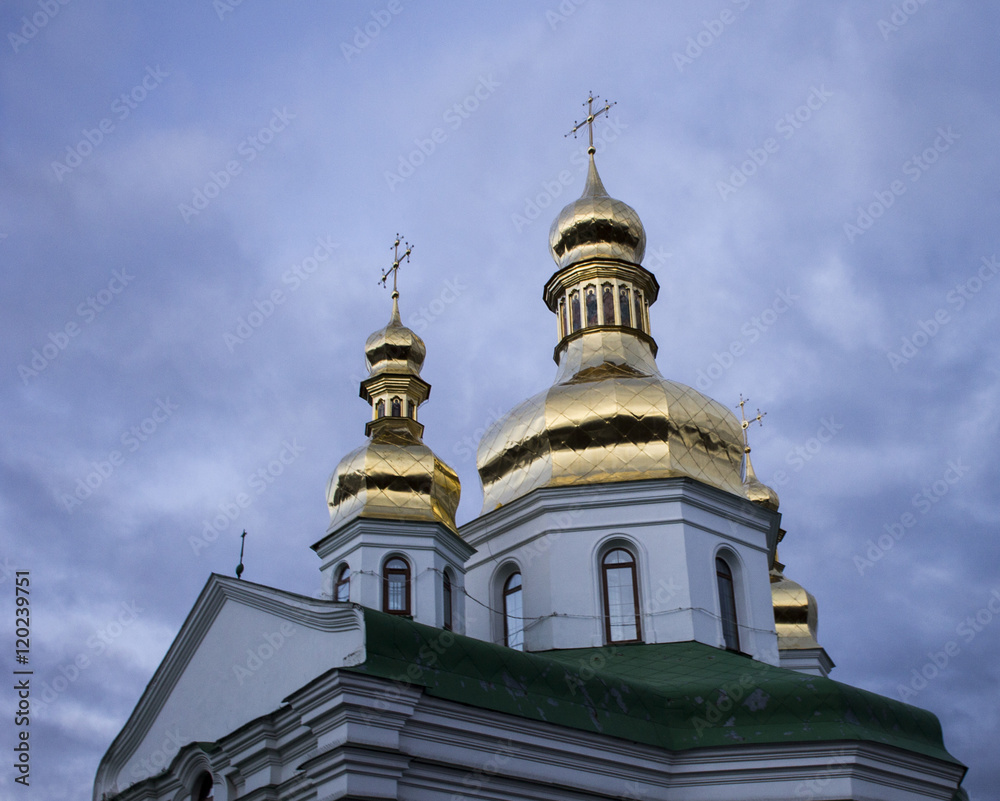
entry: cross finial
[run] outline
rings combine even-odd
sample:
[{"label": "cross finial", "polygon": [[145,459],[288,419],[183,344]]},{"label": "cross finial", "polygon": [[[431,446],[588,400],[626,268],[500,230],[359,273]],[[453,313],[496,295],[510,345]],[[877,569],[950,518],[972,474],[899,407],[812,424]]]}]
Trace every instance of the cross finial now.
[{"label": "cross finial", "polygon": [[[397,233],[395,241],[392,247],[394,251],[394,258],[392,266],[383,272],[381,282],[385,288],[390,273],[392,274],[393,282],[393,295],[398,296],[397,281],[397,275],[402,261],[408,261],[413,248],[409,243],[402,240],[401,236]],[[400,247],[401,243],[405,249],[403,253],[400,253]]]},{"label": "cross finial", "polygon": [[240,561],[236,569],[236,573],[237,579],[241,579],[244,569],[243,558],[244,554],[245,538],[248,535],[245,529],[241,536],[241,544]]},{"label": "cross finial", "polygon": [[756,415],[749,420],[746,417],[744,407],[749,402],[749,398],[744,399],[741,393],[738,407],[741,412],[741,424],[743,433],[744,447],[744,452],[748,454],[750,453],[747,430],[752,422],[756,421],[762,427],[762,419],[766,412],[761,412],[758,407]]},{"label": "cross finial", "polygon": [[615,102],[605,102],[605,105],[595,113],[593,109],[593,105],[596,99],[591,91],[588,95],[588,99],[583,105],[587,105],[588,115],[582,122],[575,123],[570,132],[564,135],[568,137],[571,133],[575,139],[577,133],[585,124],[588,128],[588,136],[589,142],[588,153],[592,155],[597,151],[594,146],[593,131],[593,124],[597,117],[608,112]]}]

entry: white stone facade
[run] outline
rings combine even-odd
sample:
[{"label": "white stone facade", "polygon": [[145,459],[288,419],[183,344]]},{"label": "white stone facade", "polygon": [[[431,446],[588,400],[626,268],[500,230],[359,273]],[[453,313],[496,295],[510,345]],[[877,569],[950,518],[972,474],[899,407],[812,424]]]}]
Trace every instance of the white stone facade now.
[{"label": "white stone facade", "polygon": [[[94,801],[198,801],[198,790],[207,775],[213,779],[213,800],[324,801],[335,799],[402,799],[416,801],[478,799],[592,801],[597,798],[703,801],[884,799],[888,801],[950,800],[964,771],[961,766],[863,740],[702,748],[677,752],[432,697],[415,684],[342,670],[366,661],[365,617],[356,606],[306,598],[213,575],[129,721],[103,759],[95,781]],[[258,659],[241,682],[234,670],[251,652]],[[257,647],[272,632],[286,632],[269,653]]]},{"label": "white stone facade", "polygon": [[779,664],[768,569],[777,537],[780,516],[748,501],[685,478],[540,489],[462,527],[463,538],[478,551],[467,563],[466,587],[471,597],[483,603],[468,603],[466,632],[479,639],[503,644],[502,584],[514,570],[522,573],[526,651],[602,646],[606,644],[600,566],[602,555],[615,546],[623,546],[636,556],[642,642],[651,643],[695,641],[723,647],[715,558],[721,554],[733,568],[741,650],[764,663]]},{"label": "white stone facade", "polygon": [[452,531],[440,524],[417,521],[389,521],[366,518],[357,518],[334,530],[312,547],[321,558],[322,587],[321,594],[326,598],[333,598],[338,571],[346,565],[351,571],[349,601],[373,609],[383,609],[383,569],[387,561],[395,557],[401,558],[409,565],[411,617],[418,622],[439,628],[445,624],[444,578],[446,571],[452,586],[452,630],[464,634],[465,604],[465,562],[474,550]]}]

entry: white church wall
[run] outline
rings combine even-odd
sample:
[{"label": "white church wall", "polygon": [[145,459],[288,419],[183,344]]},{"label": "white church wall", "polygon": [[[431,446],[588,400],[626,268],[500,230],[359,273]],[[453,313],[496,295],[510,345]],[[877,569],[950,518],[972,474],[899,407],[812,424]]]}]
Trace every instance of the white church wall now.
[{"label": "white church wall", "polygon": [[635,556],[642,640],[649,643],[696,640],[721,648],[722,638],[715,561],[720,546],[727,548],[737,576],[736,587],[742,651],[766,662],[778,664],[768,572],[770,552],[777,529],[777,516],[732,495],[688,480],[663,480],[540,490],[465,526],[461,534],[480,552],[468,562],[467,589],[480,603],[469,603],[468,633],[481,639],[503,643],[502,583],[510,571],[503,566],[516,563],[522,573],[526,649],[533,651],[600,646],[606,643],[600,558],[617,543]]},{"label": "white church wall", "polygon": [[97,785],[106,790],[121,789],[156,774],[166,767],[182,745],[192,741],[213,741],[279,706],[283,698],[323,672],[364,658],[363,628],[359,611],[345,605],[313,607],[312,602],[287,603],[280,593],[253,584],[213,577],[126,726],[127,737],[114,742],[99,769]]},{"label": "white church wall", "polygon": [[351,571],[350,588],[350,601],[377,610],[383,610],[383,567],[390,558],[397,556],[407,562],[410,572],[410,610],[412,618],[418,622],[441,628],[444,624],[443,574],[448,568],[453,584],[453,630],[460,634],[465,632],[465,561],[472,551],[462,540],[438,524],[409,521],[391,521],[357,518],[313,546],[321,558],[322,590],[325,597],[333,597],[337,573],[345,563]]}]

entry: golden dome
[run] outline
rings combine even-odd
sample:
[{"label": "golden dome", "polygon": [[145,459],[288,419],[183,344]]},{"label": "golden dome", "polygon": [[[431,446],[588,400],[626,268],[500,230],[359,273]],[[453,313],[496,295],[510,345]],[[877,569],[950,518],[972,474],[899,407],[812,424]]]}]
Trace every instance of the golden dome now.
[{"label": "golden dome", "polygon": [[656,278],[639,264],[645,252],[645,233],[637,214],[627,204],[609,197],[598,174],[592,152],[584,195],[563,209],[550,230],[550,249],[559,267],[544,289],[545,304],[556,314],[559,342],[554,355],[559,366],[554,385],[524,402],[494,424],[481,439],[476,459],[484,493],[484,514],[539,488],[679,477],[691,478],[741,497],[764,497],[759,486],[745,487],[741,471],[745,444],[741,422],[730,409],[688,386],[663,378],[655,364],[656,343],[649,334],[648,308],[657,298]]},{"label": "golden dome", "polygon": [[421,338],[402,324],[398,307],[398,292],[393,291],[393,304],[391,318],[386,327],[370,335],[366,342],[365,351],[368,368],[372,376],[387,372],[419,375],[426,355],[426,347]]},{"label": "golden dome", "polygon": [[776,512],[780,504],[778,494],[770,487],[764,484],[757,478],[750,460],[749,447],[745,447],[745,475],[744,480],[745,496],[750,500]]},{"label": "golden dome", "polygon": [[771,571],[771,587],[776,629],[778,636],[778,648],[784,650],[796,650],[816,648],[820,647],[817,641],[818,621],[818,610],[815,598],[800,585],[784,576],[779,566]]},{"label": "golden dome", "polygon": [[743,447],[741,423],[729,409],[688,386],[663,378],[658,372],[647,342],[626,332],[594,331],[572,341],[560,362],[561,375],[553,386],[516,407],[487,431],[478,448],[477,463],[484,490],[484,513],[505,504],[538,488],[686,476],[743,497],[741,470]]},{"label": "golden dome", "polygon": [[460,496],[460,485],[456,472],[439,459],[415,432],[416,423],[408,418],[385,417],[379,421],[369,442],[345,456],[333,472],[327,486],[327,499],[331,517],[331,529],[355,517],[438,522],[457,532],[455,516]]},{"label": "golden dome", "polygon": [[609,196],[598,174],[594,158],[591,153],[588,174],[583,194],[579,199],[567,205],[552,224],[549,237],[551,254],[560,268],[589,258],[608,258],[639,264],[644,256],[646,240],[644,228],[636,212],[628,205]]},{"label": "golden dome", "polygon": [[364,432],[371,437],[366,444],[346,455],[337,466],[328,482],[326,494],[331,518],[330,531],[356,517],[396,520],[418,520],[440,523],[457,532],[455,517],[460,497],[460,485],[456,472],[439,459],[422,440],[423,427],[417,420],[418,407],[429,395],[431,386],[418,375],[427,353],[423,341],[401,323],[398,305],[398,291],[392,293],[393,305],[389,325],[368,337],[365,349],[370,376],[361,383],[361,397],[371,404],[372,416]]}]

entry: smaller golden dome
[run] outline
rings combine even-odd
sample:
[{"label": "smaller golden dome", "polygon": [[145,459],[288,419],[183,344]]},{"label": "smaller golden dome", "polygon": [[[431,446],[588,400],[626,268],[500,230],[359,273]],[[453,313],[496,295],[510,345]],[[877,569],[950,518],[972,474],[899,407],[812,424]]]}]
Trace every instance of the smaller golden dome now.
[{"label": "smaller golden dome", "polygon": [[331,475],[326,492],[332,530],[357,517],[393,520],[416,520],[440,523],[457,532],[455,516],[460,496],[460,485],[456,472],[438,458],[422,440],[423,427],[417,420],[417,409],[429,396],[431,386],[418,375],[426,354],[424,342],[401,322],[398,305],[398,291],[392,293],[392,312],[388,326],[370,335],[364,348],[371,375],[361,382],[360,394],[371,406],[372,416],[365,429],[370,441],[345,456]]},{"label": "smaller golden dome", "polygon": [[645,231],[638,215],[629,205],[608,195],[598,174],[594,158],[591,153],[587,180],[582,197],[564,207],[552,225],[549,236],[551,253],[560,269],[579,261],[592,258],[608,258],[639,264],[644,256],[646,242]]},{"label": "smaller golden dome", "polygon": [[778,647],[782,650],[795,650],[820,648],[817,640],[818,624],[818,610],[815,598],[800,585],[784,576],[780,568],[777,567],[770,572],[771,587],[776,629],[778,636]]},{"label": "smaller golden dome", "polygon": [[457,532],[455,517],[460,497],[459,480],[454,470],[438,458],[416,433],[417,423],[407,418],[382,418],[373,433],[370,441],[345,456],[333,472],[327,486],[327,499],[331,517],[331,529],[354,517],[400,520],[417,520],[440,523]]},{"label": "smaller golden dome", "polygon": [[778,495],[775,490],[761,482],[754,472],[749,453],[749,447],[745,447],[745,470],[744,487],[745,495],[749,500],[773,511],[777,511],[780,503]]},{"label": "smaller golden dome", "polygon": [[370,335],[366,341],[365,352],[368,367],[372,376],[388,373],[402,373],[418,375],[426,357],[426,348],[422,339],[402,324],[398,307],[398,292],[394,291],[392,296],[393,304],[391,318],[386,327]]}]

